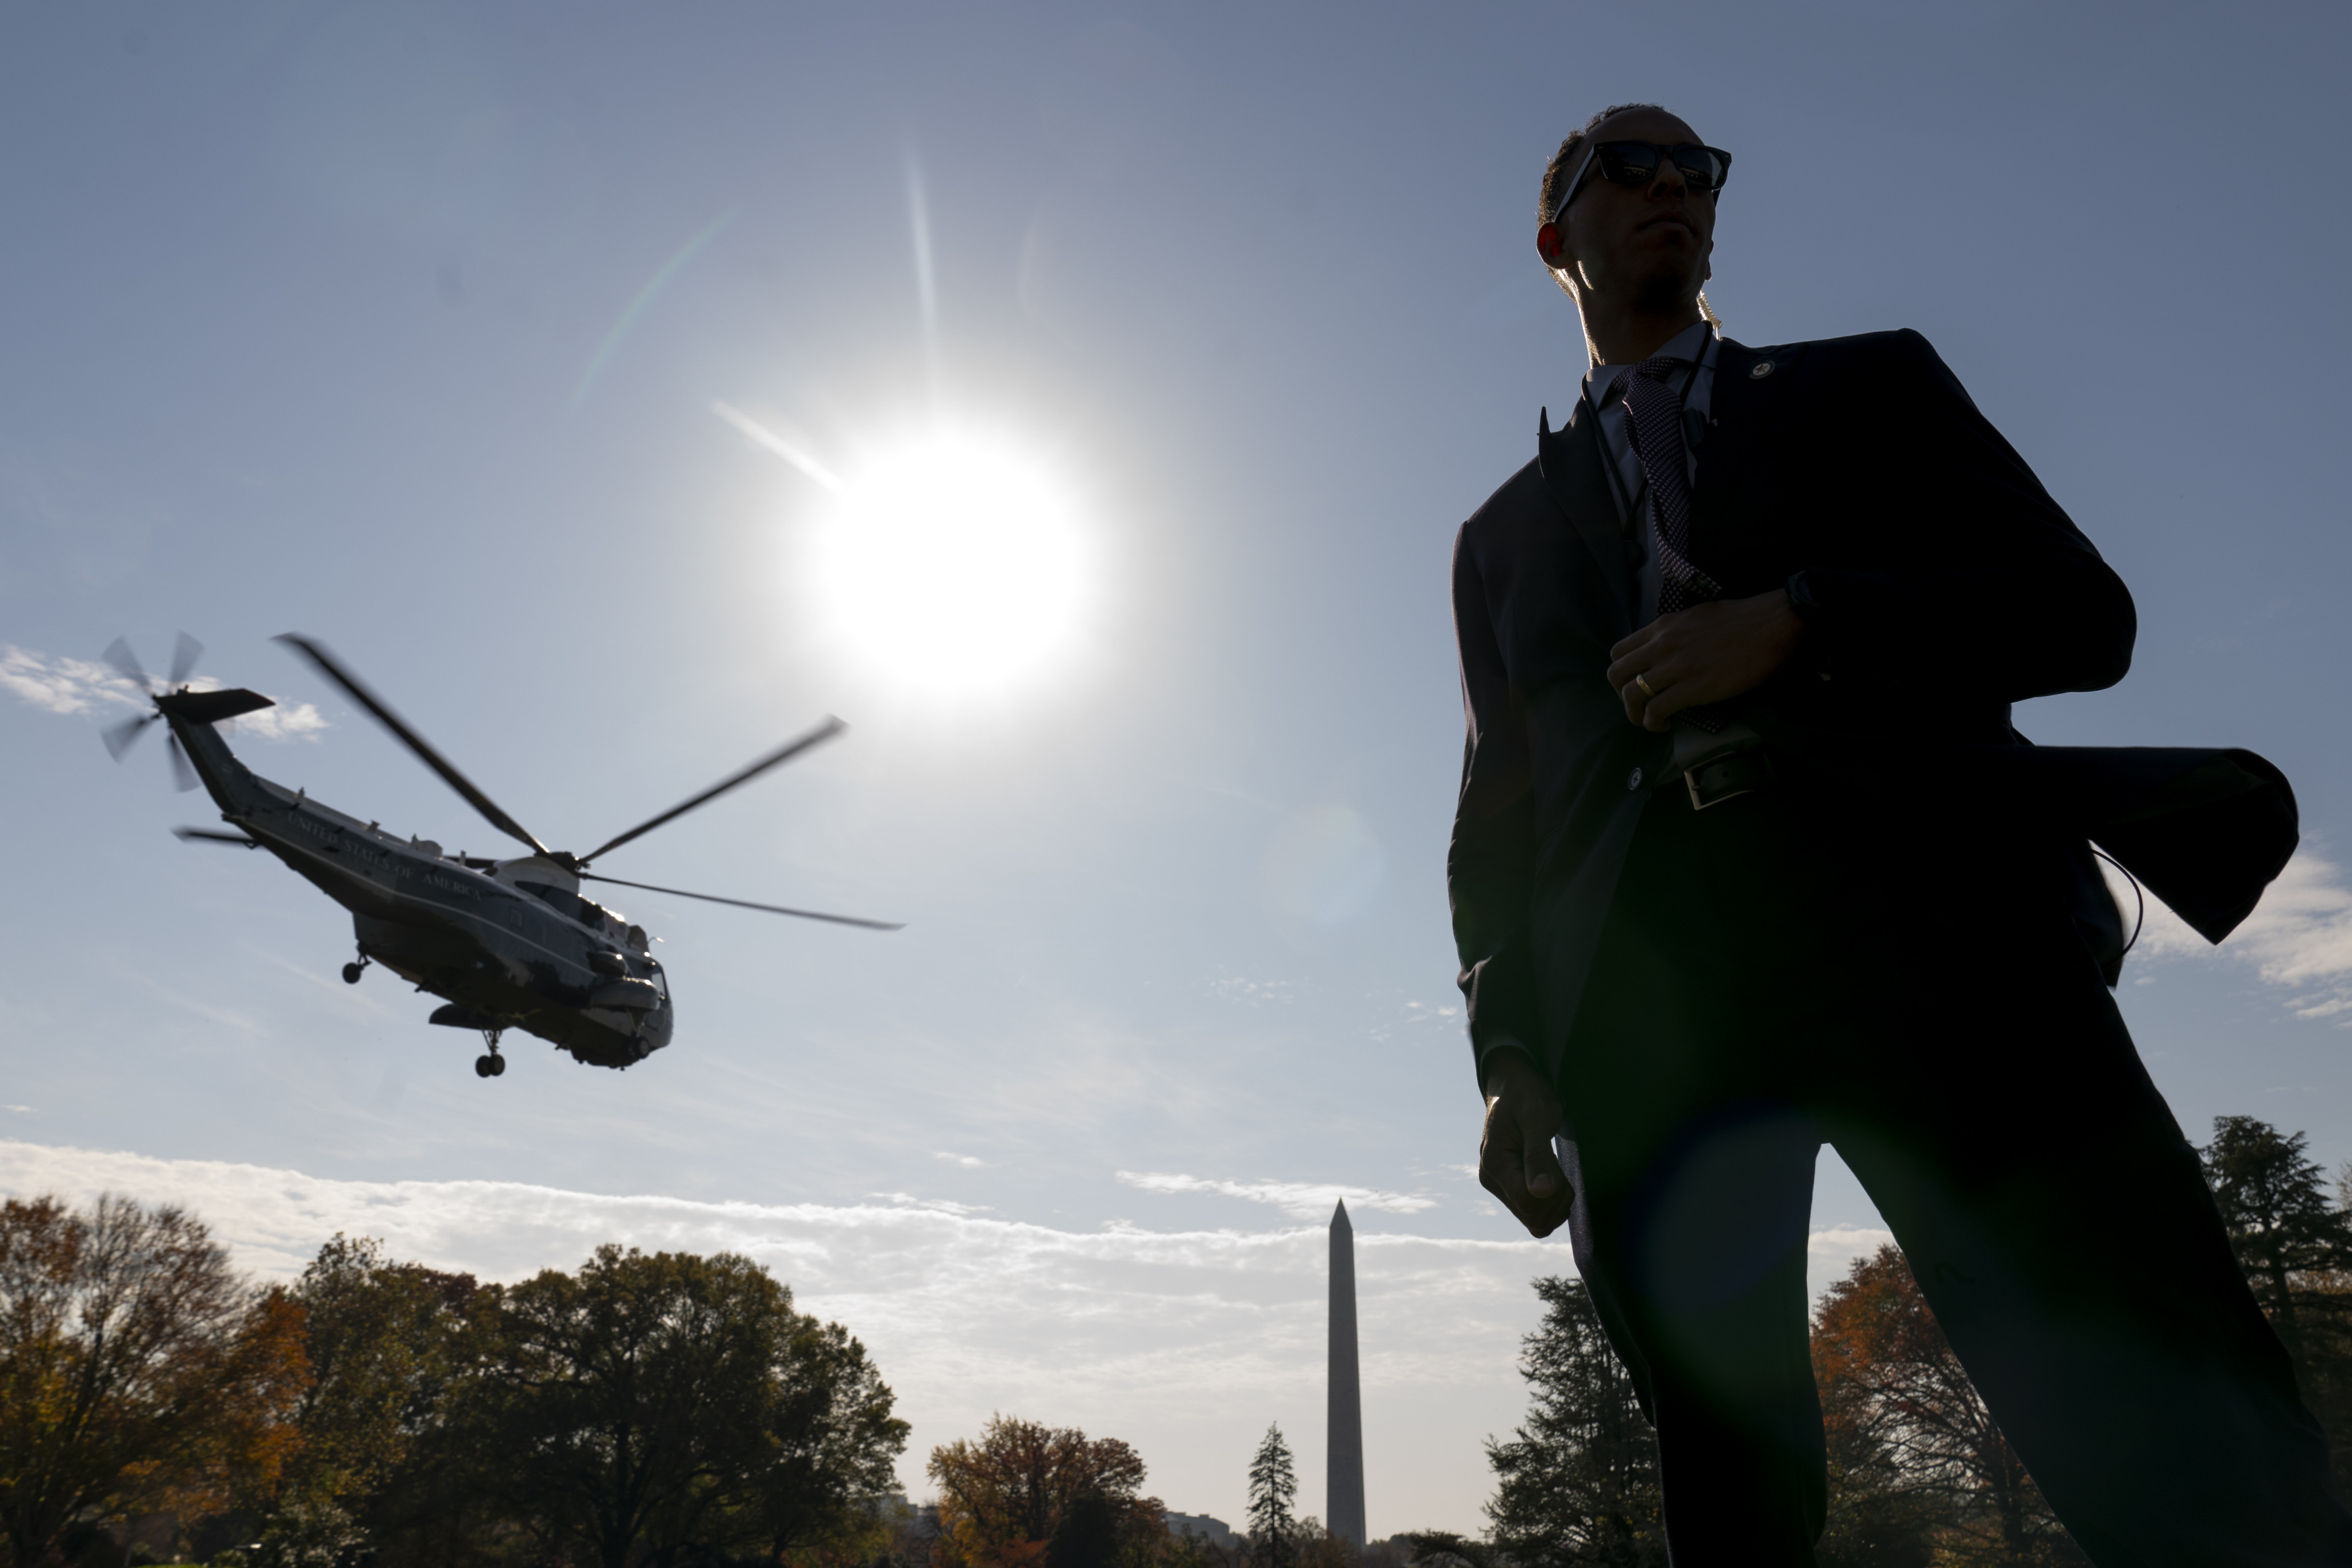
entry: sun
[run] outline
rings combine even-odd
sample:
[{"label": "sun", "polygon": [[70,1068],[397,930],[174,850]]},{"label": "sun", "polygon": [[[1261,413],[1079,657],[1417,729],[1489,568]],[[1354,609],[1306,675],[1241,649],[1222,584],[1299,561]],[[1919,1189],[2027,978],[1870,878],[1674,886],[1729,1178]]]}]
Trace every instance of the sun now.
[{"label": "sun", "polygon": [[1087,583],[1085,538],[1073,498],[1047,467],[1007,440],[939,433],[879,452],[845,477],[821,535],[817,578],[837,635],[865,658],[902,683],[940,692],[1000,686],[1037,672],[1066,647],[1076,625]]}]

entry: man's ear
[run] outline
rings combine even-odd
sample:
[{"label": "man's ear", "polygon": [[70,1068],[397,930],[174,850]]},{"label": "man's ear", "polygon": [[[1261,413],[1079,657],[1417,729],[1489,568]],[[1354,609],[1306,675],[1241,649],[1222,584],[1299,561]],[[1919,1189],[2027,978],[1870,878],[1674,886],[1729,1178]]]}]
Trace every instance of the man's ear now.
[{"label": "man's ear", "polygon": [[1556,223],[1547,222],[1539,226],[1535,239],[1539,256],[1547,267],[1555,270],[1561,270],[1568,265],[1569,256],[1564,237]]}]

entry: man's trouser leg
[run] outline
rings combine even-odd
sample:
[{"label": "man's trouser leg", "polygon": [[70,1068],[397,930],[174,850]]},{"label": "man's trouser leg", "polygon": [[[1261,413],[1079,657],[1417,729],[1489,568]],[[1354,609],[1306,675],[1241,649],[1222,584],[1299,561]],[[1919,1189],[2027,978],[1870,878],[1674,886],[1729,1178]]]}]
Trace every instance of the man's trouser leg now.
[{"label": "man's trouser leg", "polygon": [[1669,1542],[1676,1568],[1739,1564],[1746,1568],[1808,1568],[1825,1504],[1822,1424],[1810,1364],[1805,1266],[1806,1223],[1819,1137],[1804,1121],[1760,1105],[1749,1116],[1727,1107],[1636,1171],[1624,1169],[1612,1137],[1589,1133],[1571,1148],[1571,1173],[1580,1184],[1573,1231],[1580,1270],[1657,1432]]},{"label": "man's trouser leg", "polygon": [[2290,1363],[2244,1282],[2192,1150],[2144,1068],[2112,999],[2058,920],[2037,931],[2031,911],[2011,910],[2010,921],[1943,931],[1937,969],[1951,964],[1953,1000],[1911,1013],[1909,1026],[1869,1028],[1840,1081],[1823,1085],[1831,1136],[1892,1227],[1946,1336],[2045,1497],[2085,1551],[2103,1565],[2352,1564],[2352,1519],[2331,1497],[2326,1437],[2298,1398]]},{"label": "man's trouser leg", "polygon": [[1788,1089],[1769,1021],[1747,1015],[1750,975],[1801,958],[1810,931],[1798,921],[1779,924],[1775,954],[1757,952],[1744,914],[1772,874],[1778,816],[1751,800],[1734,801],[1697,817],[1668,797],[1652,802],[1629,856],[1560,1085],[1577,1197],[1570,1225],[1580,1273],[1658,1432],[1668,1535],[1676,1568],[1810,1566],[1825,1509],[1822,1433],[1810,1363],[1804,1255],[1819,1131]]},{"label": "man's trouser leg", "polygon": [[1653,807],[1635,845],[1562,1086],[1581,1180],[1572,1234],[1598,1308],[1658,1424],[1677,1568],[1806,1562],[1822,1518],[1821,1439],[1806,1346],[1803,1253],[1813,1143],[1826,1130],[1878,1201],[1956,1348],[2045,1494],[2093,1555],[2111,1563],[2352,1563],[2352,1522],[2327,1495],[2325,1443],[2295,1396],[2284,1357],[2238,1272],[2196,1164],[2070,926],[2011,871],[1933,908],[1874,900],[1857,880],[1817,876],[1822,834],[1781,802],[1758,797],[1696,816]]}]

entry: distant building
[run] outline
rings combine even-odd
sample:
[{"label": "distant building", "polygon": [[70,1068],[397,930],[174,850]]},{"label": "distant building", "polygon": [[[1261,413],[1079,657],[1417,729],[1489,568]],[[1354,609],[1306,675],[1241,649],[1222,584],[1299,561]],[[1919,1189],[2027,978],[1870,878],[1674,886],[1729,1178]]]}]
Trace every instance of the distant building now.
[{"label": "distant building", "polygon": [[1196,1536],[1218,1547],[1233,1548],[1240,1545],[1240,1538],[1226,1523],[1211,1516],[1187,1514],[1166,1510],[1164,1516],[1169,1531],[1173,1534]]}]

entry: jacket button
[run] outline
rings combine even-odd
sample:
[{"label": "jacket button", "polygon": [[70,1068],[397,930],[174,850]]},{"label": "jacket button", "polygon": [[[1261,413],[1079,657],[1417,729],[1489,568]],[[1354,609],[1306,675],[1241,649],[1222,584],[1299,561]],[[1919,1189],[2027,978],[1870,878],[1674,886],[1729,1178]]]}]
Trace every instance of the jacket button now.
[{"label": "jacket button", "polygon": [[1638,791],[1643,782],[1643,773],[1640,767],[1634,767],[1629,775],[1626,787],[1629,793]]}]

